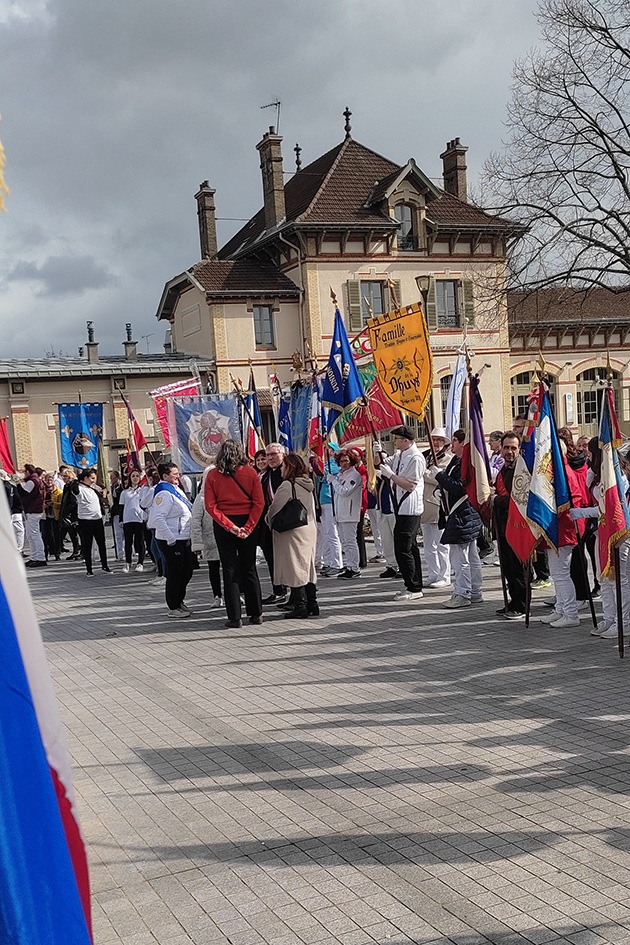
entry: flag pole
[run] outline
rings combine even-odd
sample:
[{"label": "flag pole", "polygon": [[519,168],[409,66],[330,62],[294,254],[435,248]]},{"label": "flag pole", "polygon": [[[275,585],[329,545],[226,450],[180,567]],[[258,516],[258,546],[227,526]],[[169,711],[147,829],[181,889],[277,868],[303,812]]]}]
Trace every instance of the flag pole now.
[{"label": "flag pole", "polygon": [[[258,432],[257,426],[248,407],[242,391],[239,387],[235,378],[231,372],[230,374],[230,378],[234,386],[240,404],[247,414],[254,429]],[[243,432],[241,427],[241,438],[243,442]]]},{"label": "flag pole", "polygon": [[615,583],[617,614],[618,643],[619,655],[620,659],[624,657],[624,638],[623,615],[623,607],[620,574],[620,555],[619,548],[617,545],[614,549]]}]

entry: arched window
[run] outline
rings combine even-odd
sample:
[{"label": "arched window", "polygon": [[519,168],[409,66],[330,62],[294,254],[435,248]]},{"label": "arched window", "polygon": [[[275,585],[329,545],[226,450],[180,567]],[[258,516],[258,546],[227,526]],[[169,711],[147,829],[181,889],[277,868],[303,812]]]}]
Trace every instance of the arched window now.
[{"label": "arched window", "polygon": [[416,217],[416,209],[411,205],[406,203],[402,203],[395,206],[395,218],[401,223],[397,236],[397,245],[399,250],[413,250],[417,249]]},{"label": "arched window", "polygon": [[[581,435],[594,435],[598,432],[602,395],[607,383],[608,369],[604,367],[590,368],[576,376],[577,408],[577,421]],[[612,377],[613,399],[616,412],[619,413],[620,391],[620,376],[618,372],[611,371]]]}]

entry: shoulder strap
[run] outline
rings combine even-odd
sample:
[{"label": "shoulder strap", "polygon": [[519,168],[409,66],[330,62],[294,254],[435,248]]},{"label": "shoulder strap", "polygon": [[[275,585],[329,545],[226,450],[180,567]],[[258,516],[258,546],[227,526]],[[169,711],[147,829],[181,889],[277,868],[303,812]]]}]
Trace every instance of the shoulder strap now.
[{"label": "shoulder strap", "polygon": [[252,497],[247,491],[240,483],[236,477],[235,472],[228,473],[235,483],[243,493],[243,494],[247,496],[250,501],[254,501]]}]

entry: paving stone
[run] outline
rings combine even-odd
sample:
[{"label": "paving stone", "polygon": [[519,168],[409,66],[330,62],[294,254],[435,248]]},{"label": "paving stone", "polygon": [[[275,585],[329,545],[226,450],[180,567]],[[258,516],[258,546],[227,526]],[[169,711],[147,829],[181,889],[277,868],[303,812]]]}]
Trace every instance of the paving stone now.
[{"label": "paving stone", "polygon": [[626,661],[589,634],[587,622],[570,634],[554,633],[534,619],[542,609],[535,595],[530,630],[495,618],[501,595],[497,575],[484,573],[486,603],[456,616],[441,608],[447,594],[430,589],[416,606],[399,607],[390,601],[398,585],[378,580],[379,567],[371,565],[352,589],[341,582],[320,582],[320,618],[282,622],[270,607],[261,626],[226,631],[223,614],[209,610],[210,590],[204,574],[195,573],[188,596],[195,616],[181,625],[167,619],[163,597],[148,586],[151,576],[86,583],[79,565],[62,561],[29,576],[73,758],[77,801],[90,860],[96,940],[104,945],[336,945],[407,945],[601,945],[630,943],[630,815]]}]

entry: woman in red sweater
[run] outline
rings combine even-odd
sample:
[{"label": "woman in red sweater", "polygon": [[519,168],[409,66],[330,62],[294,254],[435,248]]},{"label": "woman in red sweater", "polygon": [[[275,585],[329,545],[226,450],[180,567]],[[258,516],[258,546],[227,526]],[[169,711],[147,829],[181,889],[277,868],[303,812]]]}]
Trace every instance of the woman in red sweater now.
[{"label": "woman in red sweater", "polygon": [[256,568],[256,529],[264,507],[264,499],[257,472],[249,466],[241,445],[234,440],[224,440],[219,448],[215,468],[210,470],[206,478],[204,498],[207,512],[214,520],[214,530],[223,571],[225,600],[228,619],[226,627],[242,627],[239,581],[239,569],[245,600],[245,607],[251,624],[262,624],[262,600],[260,584]]}]

